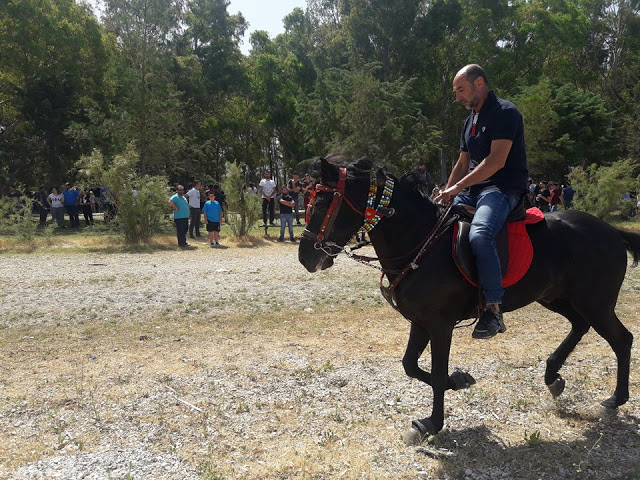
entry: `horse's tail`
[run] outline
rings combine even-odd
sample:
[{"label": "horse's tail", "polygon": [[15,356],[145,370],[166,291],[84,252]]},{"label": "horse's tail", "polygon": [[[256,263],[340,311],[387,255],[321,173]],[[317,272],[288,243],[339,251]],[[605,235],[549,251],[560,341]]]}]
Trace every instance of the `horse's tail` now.
[{"label": "horse's tail", "polygon": [[640,234],[621,230],[618,230],[622,237],[625,244],[626,249],[632,254],[633,258],[633,262],[632,266],[635,267],[637,266],[640,260]]}]

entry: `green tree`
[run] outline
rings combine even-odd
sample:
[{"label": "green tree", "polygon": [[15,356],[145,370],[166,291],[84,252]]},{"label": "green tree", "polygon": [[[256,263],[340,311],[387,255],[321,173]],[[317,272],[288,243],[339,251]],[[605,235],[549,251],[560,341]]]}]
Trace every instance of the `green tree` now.
[{"label": "green tree", "polygon": [[559,116],[554,109],[553,91],[549,79],[543,78],[538,84],[523,88],[522,92],[514,100],[524,119],[528,166],[530,176],[536,179],[550,178],[555,179],[562,179],[567,172],[562,172],[562,175],[555,173],[556,168],[562,161],[561,154],[555,149],[555,143],[559,121]]},{"label": "green tree", "polygon": [[380,81],[375,72],[382,67],[378,64],[370,64],[365,70],[331,69],[321,73],[314,92],[301,99],[301,114],[299,120],[305,133],[305,139],[310,150],[321,152],[340,152],[355,158],[366,155],[399,171],[413,167],[420,163],[432,163],[437,161],[439,132],[420,112],[419,104],[412,98],[412,81],[400,79],[392,82]]},{"label": "green tree", "polygon": [[177,153],[182,144],[180,94],[173,81],[171,71],[174,50],[172,40],[179,32],[183,0],[105,0],[104,23],[107,31],[113,35],[120,51],[120,56],[115,62],[111,73],[114,77],[117,121],[114,125],[114,136],[122,149],[129,141],[135,141],[140,155],[139,170],[144,173],[170,172],[173,165],[179,162]]},{"label": "green tree", "polygon": [[94,126],[109,107],[105,99],[105,75],[108,59],[108,54],[99,24],[86,6],[79,5],[73,0],[4,0],[0,5],[0,120],[8,128],[0,143],[0,183],[21,181],[30,186],[45,182],[60,183],[82,153],[89,151],[96,138]]}]

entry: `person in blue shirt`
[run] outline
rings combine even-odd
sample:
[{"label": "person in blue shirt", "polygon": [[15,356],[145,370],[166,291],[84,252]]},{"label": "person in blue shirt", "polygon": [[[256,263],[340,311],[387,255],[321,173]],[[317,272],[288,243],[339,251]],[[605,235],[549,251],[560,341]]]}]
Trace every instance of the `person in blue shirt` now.
[{"label": "person in blue shirt", "polygon": [[168,203],[173,209],[174,222],[176,226],[177,239],[179,248],[184,248],[189,247],[186,240],[186,235],[188,230],[188,226],[190,214],[189,205],[187,200],[185,197],[185,191],[184,186],[178,184],[176,193],[170,198]]},{"label": "person in blue shirt", "polygon": [[79,196],[79,192],[77,189],[73,188],[71,184],[67,183],[63,191],[64,202],[64,206],[70,220],[70,224],[71,228],[79,228],[80,226],[79,215],[78,210]]},{"label": "person in blue shirt", "polygon": [[204,219],[211,247],[219,246],[219,237],[220,227],[224,215],[222,207],[218,201],[216,201],[216,197],[214,191],[209,191],[209,200],[204,205],[202,211],[204,215]]}]

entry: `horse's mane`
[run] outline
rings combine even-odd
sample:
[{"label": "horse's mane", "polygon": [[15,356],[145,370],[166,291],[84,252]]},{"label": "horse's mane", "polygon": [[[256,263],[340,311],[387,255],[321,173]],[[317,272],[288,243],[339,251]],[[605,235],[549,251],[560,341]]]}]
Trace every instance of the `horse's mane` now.
[{"label": "horse's mane", "polygon": [[[385,174],[390,176],[403,187],[419,205],[435,205],[426,187],[418,178],[415,172],[407,172],[399,179],[388,171],[384,165],[377,164],[365,156],[355,161],[342,154],[330,154],[323,158],[329,163],[337,167],[348,167],[347,178],[354,179],[370,178],[373,173],[382,170]],[[316,157],[312,162],[312,169],[311,176],[318,179],[320,175],[320,157]]]},{"label": "horse's mane", "polygon": [[421,198],[433,203],[431,197],[430,192],[427,191],[427,187],[424,183],[420,181],[416,173],[412,172],[406,172],[401,178],[399,182],[409,190],[413,192]]}]

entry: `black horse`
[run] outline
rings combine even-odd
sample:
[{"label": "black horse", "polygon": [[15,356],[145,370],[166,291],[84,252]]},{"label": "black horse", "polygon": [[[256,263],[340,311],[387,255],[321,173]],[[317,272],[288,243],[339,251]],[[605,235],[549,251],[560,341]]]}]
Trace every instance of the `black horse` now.
[{"label": "black horse", "polygon": [[[309,220],[299,245],[299,260],[310,273],[331,267],[335,257],[376,209],[382,216],[369,235],[379,261],[395,289],[391,298],[387,291],[386,297],[412,325],[403,363],[406,374],[430,385],[433,391],[432,416],[414,421],[405,441],[413,443],[442,430],[444,418],[444,394],[446,390],[466,388],[476,382],[469,374],[458,371],[448,375],[448,362],[453,328],[459,321],[476,317],[480,292],[464,278],[455,265],[451,251],[452,229],[440,230],[440,237],[424,245],[445,207],[433,203],[412,173],[399,180],[377,168],[366,157],[348,165],[343,157],[335,156],[314,162],[318,184],[315,201],[310,207]],[[546,215],[545,221],[526,226],[534,248],[533,261],[525,277],[505,291],[502,307],[506,313],[535,302],[568,318],[572,330],[547,360],[544,380],[554,397],[562,393],[565,383],[558,372],[579,341],[591,327],[609,343],[618,358],[616,392],[601,405],[614,409],[628,401],[629,368],[633,336],[618,319],[614,310],[627,267],[627,250],[632,254],[635,266],[640,258],[640,235],[619,230],[585,212],[569,210]],[[431,340],[432,373],[420,369],[417,361]],[[382,198],[382,187],[389,178],[395,180],[390,204],[379,208]],[[378,185],[377,193],[369,195],[370,183]],[[418,251],[429,250],[417,261]]]}]

